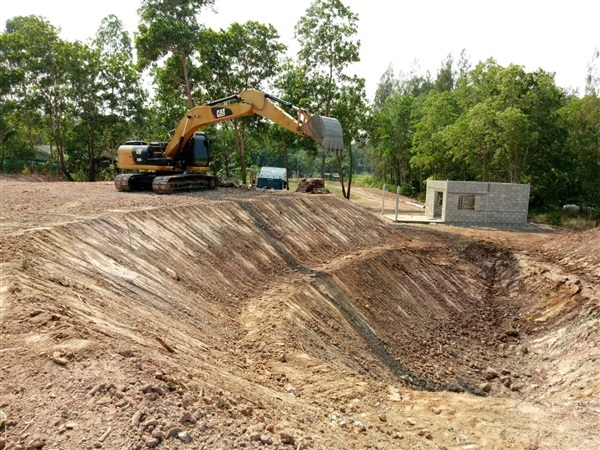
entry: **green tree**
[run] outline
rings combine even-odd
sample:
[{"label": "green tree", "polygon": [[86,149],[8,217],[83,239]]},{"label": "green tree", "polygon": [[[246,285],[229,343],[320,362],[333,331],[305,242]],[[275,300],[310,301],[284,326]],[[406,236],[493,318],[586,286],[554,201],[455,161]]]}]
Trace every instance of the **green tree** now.
[{"label": "green tree", "polygon": [[102,118],[102,125],[98,157],[116,157],[116,149],[123,142],[130,138],[140,127],[147,113],[147,109],[144,105],[147,97],[146,93],[142,86],[141,75],[134,69],[133,45],[132,41],[122,22],[115,15],[108,15],[102,22],[93,42],[93,49],[98,52],[100,60],[100,70],[98,80],[97,104]]},{"label": "green tree", "polygon": [[475,67],[467,76],[460,79],[456,93],[459,105],[463,112],[453,127],[454,146],[453,155],[457,163],[463,163],[464,175],[473,179],[521,182],[531,182],[534,203],[558,201],[569,189],[568,185],[569,173],[572,169],[565,143],[566,133],[557,122],[557,112],[565,103],[564,93],[556,86],[552,75],[540,70],[528,74],[521,66],[511,65],[502,68],[491,58]]},{"label": "green tree", "polygon": [[[279,91],[282,99],[302,108],[310,108],[314,86],[313,81],[308,77],[306,66],[296,63],[289,58],[283,62],[281,71],[274,84]],[[279,151],[282,147],[286,155],[286,160],[290,161],[295,171],[299,174],[313,174],[314,164],[308,160],[317,156],[318,152],[316,144],[313,140],[304,138],[280,127],[273,127],[270,133],[272,141],[275,145],[274,150]],[[290,167],[285,166],[289,171]]]},{"label": "green tree", "polygon": [[521,109],[514,107],[509,107],[496,113],[496,124],[498,128],[497,145],[497,150],[494,155],[494,166],[500,175],[502,180],[512,183],[519,183],[523,181],[523,173],[528,152],[537,141],[537,132],[533,131],[528,117]]},{"label": "green tree", "polygon": [[567,144],[571,151],[574,162],[573,180],[576,190],[568,201],[580,201],[596,207],[600,206],[600,159],[600,97],[595,94],[589,94],[581,98],[573,97],[566,106],[559,111],[560,122],[568,131]]},{"label": "green tree", "polygon": [[438,71],[436,79],[434,85],[434,89],[438,92],[443,92],[450,91],[454,89],[455,76],[453,70],[453,59],[451,54],[449,54]]},{"label": "green tree", "polygon": [[[307,74],[313,81],[314,90],[313,95],[313,110],[322,112],[326,116],[330,116],[334,106],[334,102],[340,97],[340,89],[349,79],[345,71],[351,64],[360,60],[359,56],[360,42],[357,38],[358,28],[358,15],[353,12],[339,0],[314,0],[307,10],[304,16],[300,18],[295,28],[295,35],[301,47],[297,57],[306,66]],[[324,176],[325,160],[325,152],[322,156],[321,176]]]},{"label": "green tree", "polygon": [[9,64],[23,75],[20,83],[14,87],[13,93],[20,105],[19,125],[28,144],[32,148],[41,142],[40,137],[47,132],[50,136],[57,153],[61,171],[68,180],[73,180],[67,167],[65,155],[65,142],[69,119],[68,111],[70,106],[67,96],[67,85],[70,61],[67,56],[68,45],[58,37],[59,30],[43,18],[35,16],[18,16],[6,22],[6,44],[9,50]]},{"label": "green tree", "polygon": [[[464,114],[460,116],[455,125],[453,138],[454,142],[453,156],[466,162],[471,169],[468,173],[468,177],[476,176],[474,177],[481,181],[490,181],[490,165],[497,147],[497,135],[496,112],[491,101],[486,101],[477,104]],[[493,181],[502,181],[496,179]]]},{"label": "green tree", "polygon": [[69,69],[66,95],[69,102],[69,109],[68,114],[73,118],[72,129],[65,142],[66,150],[69,155],[69,163],[73,169],[85,173],[85,180],[94,181],[97,173],[97,161],[101,151],[99,147],[103,126],[103,118],[100,112],[100,103],[101,81],[98,76],[101,72],[101,63],[99,51],[79,42],[66,43],[65,56]]},{"label": "green tree", "polygon": [[588,95],[593,95],[600,96],[600,50],[596,48],[593,55],[592,59],[589,64],[586,79],[586,84],[585,93]]},{"label": "green tree", "polygon": [[[200,76],[207,87],[212,98],[222,98],[249,89],[263,90],[279,71],[279,59],[287,47],[279,41],[279,35],[276,29],[271,25],[267,25],[252,21],[243,24],[233,23],[228,29],[219,31],[207,30],[203,33],[202,44],[200,48],[201,61],[200,68]],[[230,121],[236,140],[243,184],[247,182],[246,166],[247,160],[246,147],[249,128],[261,129],[264,134],[265,129],[258,117],[248,117]],[[224,123],[221,128],[228,127]]]},{"label": "green tree", "polygon": [[203,8],[214,4],[214,0],[143,0],[141,6],[138,11],[141,22],[138,26],[138,32],[135,41],[138,57],[138,63],[140,70],[157,63],[162,59],[172,57],[178,64],[177,74],[179,78],[180,86],[186,97],[190,110],[194,105],[192,81],[190,77],[190,68],[192,57],[196,51],[199,37],[203,27],[198,20],[198,14]]},{"label": "green tree", "polygon": [[413,128],[412,118],[415,105],[415,99],[412,95],[396,92],[386,99],[385,105],[373,117],[373,126],[371,130],[371,140],[384,167],[383,174],[384,181],[389,179],[390,182],[400,185],[410,182],[409,175],[409,160],[411,155]]},{"label": "green tree", "polygon": [[458,171],[450,155],[452,154],[452,128],[460,115],[461,111],[457,101],[455,92],[431,92],[419,106],[420,110],[418,114],[419,118],[414,129],[412,155],[410,161],[411,165],[419,169],[421,176],[421,180],[431,177],[435,179],[451,179],[457,176]]},{"label": "green tree", "polygon": [[6,33],[0,34],[0,171],[4,169],[4,161],[6,154],[6,146],[8,139],[12,137],[16,134],[16,130],[11,120],[11,116],[18,106],[12,95],[13,87],[20,82],[23,74],[20,71],[13,69],[9,63],[9,56],[10,48]]},{"label": "green tree", "polygon": [[[359,141],[361,132],[365,129],[368,113],[365,90],[365,80],[359,77],[355,77],[343,85],[338,100],[335,104],[333,114],[341,123],[344,135],[344,140],[346,144],[347,152],[336,152],[336,157],[340,171],[340,177],[343,196],[348,199],[350,199],[352,180],[354,169],[353,147],[355,142]],[[343,160],[347,160],[348,167],[347,190],[344,184],[345,177]]]},{"label": "green tree", "polygon": [[[145,96],[141,86],[140,76],[133,68],[132,44],[128,34],[124,29],[122,22],[114,16],[108,16],[103,20],[94,40],[89,45],[80,42],[66,43],[65,57],[68,69],[66,82],[67,88],[66,94],[69,102],[69,113],[73,120],[72,128],[65,143],[71,167],[79,172],[78,177],[91,181],[97,180],[103,170],[107,169],[115,153],[116,147],[128,138],[132,128],[142,115],[142,103]],[[115,173],[110,172],[103,175],[112,177]]]},{"label": "green tree", "polygon": [[161,66],[154,67],[151,71],[155,88],[155,92],[153,100],[156,108],[160,111],[159,122],[159,127],[161,139],[163,139],[166,133],[174,127],[180,119],[189,109],[189,103],[186,97],[185,91],[182,89],[180,71],[180,62],[175,57],[168,57]]},{"label": "green tree", "polygon": [[394,76],[393,68],[389,66],[381,77],[378,84],[376,91],[374,100],[373,105],[374,110],[377,111],[384,107],[386,100],[395,92],[399,89],[397,81]]},{"label": "green tree", "polygon": [[308,68],[309,75],[320,81],[317,94],[319,102],[323,107],[324,114],[329,115],[332,107],[332,103],[338,94],[337,86],[346,79],[344,71],[349,65],[360,60],[359,56],[360,42],[356,37],[358,32],[358,15],[354,13],[339,0],[314,0],[305,13],[295,26],[295,34],[300,46],[298,57]]}]

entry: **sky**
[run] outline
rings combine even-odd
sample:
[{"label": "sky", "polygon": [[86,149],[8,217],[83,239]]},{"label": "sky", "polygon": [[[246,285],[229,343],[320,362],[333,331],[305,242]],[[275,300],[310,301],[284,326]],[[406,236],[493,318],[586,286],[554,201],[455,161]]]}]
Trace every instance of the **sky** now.
[{"label": "sky", "polygon": [[[555,75],[556,84],[562,88],[584,90],[587,70],[596,49],[600,49],[600,0],[412,0],[341,0],[359,17],[358,28],[361,61],[352,65],[347,72],[365,78],[368,98],[372,100],[381,76],[390,66],[396,76],[413,72],[424,75],[428,70],[433,77],[449,53],[457,61],[463,48],[473,65],[492,57],[501,65],[518,64],[530,72],[540,68]],[[85,41],[94,36],[103,18],[110,14],[116,15],[131,33],[136,32],[138,20],[137,12],[142,0],[109,0],[78,2],[70,0],[0,0],[0,22],[3,30],[7,19],[20,15],[41,15],[61,29],[62,39]],[[215,11],[206,10],[200,11],[200,22],[213,29],[227,28],[231,23],[252,20],[274,25],[291,56],[295,56],[298,46],[294,38],[294,27],[313,0],[216,0]]]}]

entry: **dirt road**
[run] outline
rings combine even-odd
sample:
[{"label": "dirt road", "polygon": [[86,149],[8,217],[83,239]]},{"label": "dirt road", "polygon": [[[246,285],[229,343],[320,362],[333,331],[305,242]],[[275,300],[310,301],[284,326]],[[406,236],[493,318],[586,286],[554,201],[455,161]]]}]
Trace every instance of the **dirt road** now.
[{"label": "dirt road", "polygon": [[0,449],[228,449],[239,448],[310,449],[600,449],[600,229],[577,233],[542,227],[514,230],[392,224],[375,214],[379,193],[355,188],[355,204],[330,196],[229,189],[170,196],[117,192],[111,183],[68,183],[1,177],[0,225],[2,263],[0,297]]}]

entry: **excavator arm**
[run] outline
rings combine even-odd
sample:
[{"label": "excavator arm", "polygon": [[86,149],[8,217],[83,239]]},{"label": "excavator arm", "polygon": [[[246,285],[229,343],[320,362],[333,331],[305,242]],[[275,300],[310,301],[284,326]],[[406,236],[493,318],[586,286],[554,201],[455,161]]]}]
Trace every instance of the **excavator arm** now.
[{"label": "excavator arm", "polygon": [[[255,114],[259,115],[301,136],[313,138],[322,150],[342,152],[344,147],[342,127],[337,119],[315,115],[311,116],[308,112],[278,98],[257,90],[247,90],[236,95],[210,102],[192,109],[182,118],[168,143],[164,153],[167,158],[174,158],[193,136],[195,132],[202,127],[221,122]],[[276,102],[295,110],[297,114],[296,119],[279,107]],[[237,104],[232,102],[238,100]]]}]

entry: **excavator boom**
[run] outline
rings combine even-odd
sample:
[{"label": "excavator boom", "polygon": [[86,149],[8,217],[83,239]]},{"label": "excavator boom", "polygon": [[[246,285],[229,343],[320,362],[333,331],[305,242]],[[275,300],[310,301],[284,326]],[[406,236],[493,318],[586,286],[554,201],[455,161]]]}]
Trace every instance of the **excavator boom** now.
[{"label": "excavator boom", "polygon": [[[259,115],[301,136],[313,138],[322,150],[337,151],[344,151],[342,126],[337,119],[315,115],[311,116],[307,111],[275,97],[256,90],[247,90],[238,94],[201,105],[190,110],[180,121],[165,151],[165,157],[172,157],[178,152],[182,145],[190,139],[199,128],[224,121],[255,114]],[[279,107],[275,102],[280,103],[297,111],[296,119]],[[239,100],[238,104],[229,102],[233,100]]]}]

